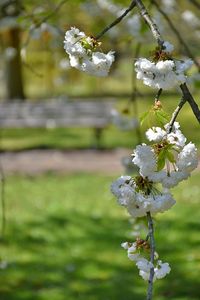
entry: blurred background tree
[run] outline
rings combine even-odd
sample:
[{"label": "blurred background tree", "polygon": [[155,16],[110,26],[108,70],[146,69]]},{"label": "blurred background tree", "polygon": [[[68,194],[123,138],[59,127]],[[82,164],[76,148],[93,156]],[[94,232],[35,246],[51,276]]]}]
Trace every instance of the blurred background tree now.
[{"label": "blurred background tree", "polygon": [[21,49],[21,44],[20,46],[21,38],[21,29],[17,21],[22,12],[22,5],[20,0],[2,0],[0,4],[0,22],[2,46],[3,51],[5,56],[5,64],[4,69],[5,75],[6,97],[8,100],[15,99],[24,99],[24,91],[22,74]]}]

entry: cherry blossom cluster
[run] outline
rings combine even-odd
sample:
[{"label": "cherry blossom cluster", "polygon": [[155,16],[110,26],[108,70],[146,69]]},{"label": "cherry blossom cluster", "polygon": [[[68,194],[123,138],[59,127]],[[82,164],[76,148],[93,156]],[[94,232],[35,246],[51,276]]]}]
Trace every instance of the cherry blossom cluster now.
[{"label": "cherry blossom cluster", "polygon": [[158,260],[158,255],[159,254],[155,253],[155,259],[154,265],[141,254],[142,253],[146,254],[144,253],[148,252],[150,247],[148,242],[144,240],[138,238],[134,243],[125,242],[120,245],[127,251],[128,258],[130,259],[130,260],[135,262],[137,267],[139,270],[139,275],[146,281],[148,281],[150,276],[150,271],[153,267],[154,271],[154,275],[153,280],[160,279],[164,278],[171,270],[171,269],[168,263],[164,263],[160,260]]},{"label": "cherry blossom cluster", "polygon": [[122,176],[112,183],[111,188],[112,193],[116,196],[119,204],[125,207],[130,215],[135,218],[140,217],[146,216],[147,212],[151,212],[152,216],[159,212],[163,212],[171,208],[175,203],[175,201],[172,196],[168,189],[163,189],[160,191],[156,188],[155,184],[146,177],[138,176],[134,178],[130,176]]},{"label": "cherry blossom cluster", "polygon": [[[112,183],[111,188],[112,193],[116,196],[118,203],[126,208],[129,214],[134,218],[143,217],[150,213],[153,215],[164,212],[172,207],[176,203],[169,189],[176,185],[181,181],[188,178],[190,174],[197,166],[198,162],[197,149],[193,143],[186,144],[186,139],[180,129],[179,123],[175,122],[173,125],[167,124],[163,127],[152,127],[146,131],[146,136],[150,143],[149,145],[143,144],[137,146],[133,153],[132,163],[139,168],[139,173],[136,177],[126,176],[122,176]],[[163,263],[158,258],[157,253],[154,259],[154,263],[145,258],[144,254],[149,250],[150,246],[147,240],[142,240],[138,238],[135,243],[130,243],[126,242],[122,244],[122,247],[127,250],[129,259],[135,262],[139,271],[139,275],[145,280],[149,280],[150,276],[150,269],[154,270],[153,280],[160,279],[166,276],[171,270],[168,263]]]},{"label": "cherry blossom cluster", "polygon": [[122,176],[112,183],[111,188],[112,193],[116,196],[119,204],[126,207],[127,210],[132,217],[143,217],[149,212],[153,215],[160,212],[164,212],[172,207],[176,203],[169,189],[177,185],[181,181],[187,179],[192,171],[196,168],[198,163],[197,150],[193,143],[186,144],[186,139],[179,128],[179,125],[176,121],[173,126],[172,131],[168,133],[169,129],[169,124],[166,124],[164,128],[156,127],[148,129],[146,133],[147,139],[154,143],[150,145],[143,144],[137,146],[133,153],[133,158],[132,163],[139,167],[139,175],[134,177],[128,176]]},{"label": "cherry blossom cluster", "polygon": [[167,90],[175,87],[186,82],[187,78],[185,72],[192,66],[193,62],[191,59],[180,60],[172,59],[170,55],[174,48],[173,45],[166,41],[163,43],[163,48],[164,49],[160,50],[159,57],[151,61],[151,60],[144,58],[139,58],[135,63],[135,69],[137,73],[137,79],[142,80],[144,84],[153,88]]},{"label": "cherry blossom cluster", "polygon": [[75,68],[85,72],[91,75],[102,77],[107,76],[110,68],[114,60],[114,52],[110,51],[106,54],[100,51],[95,50],[102,44],[94,38],[89,36],[86,36],[84,32],[82,32],[77,28],[73,27],[65,33],[64,47],[65,51],[68,53],[70,61],[70,65]]},{"label": "cherry blossom cluster", "polygon": [[[169,124],[166,124],[163,129],[159,127],[153,127],[147,130],[146,135],[147,139],[152,142],[156,142],[150,146],[141,145],[142,149],[136,148],[135,152],[135,156],[133,161],[140,169],[140,173],[142,176],[146,176],[155,183],[161,183],[163,188],[171,188],[177,185],[179,182],[188,178],[193,170],[197,167],[198,163],[198,159],[197,150],[196,146],[190,142],[186,145],[186,138],[181,131],[179,123],[175,122],[173,126],[171,131],[169,131]],[[152,167],[151,171],[145,167],[143,163],[141,163],[141,153],[143,150],[153,154]]]}]

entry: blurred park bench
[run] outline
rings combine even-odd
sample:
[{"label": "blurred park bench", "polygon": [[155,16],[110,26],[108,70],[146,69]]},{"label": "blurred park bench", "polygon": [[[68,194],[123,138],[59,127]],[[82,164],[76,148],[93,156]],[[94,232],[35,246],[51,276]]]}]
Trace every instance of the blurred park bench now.
[{"label": "blurred park bench", "polygon": [[50,129],[58,127],[62,127],[66,128],[73,127],[86,127],[94,129],[94,146],[98,148],[100,146],[102,132],[110,123],[110,113],[114,103],[114,100],[98,100],[100,101],[82,100],[75,100],[71,101],[67,100],[23,101],[0,102],[0,128],[46,128]]}]

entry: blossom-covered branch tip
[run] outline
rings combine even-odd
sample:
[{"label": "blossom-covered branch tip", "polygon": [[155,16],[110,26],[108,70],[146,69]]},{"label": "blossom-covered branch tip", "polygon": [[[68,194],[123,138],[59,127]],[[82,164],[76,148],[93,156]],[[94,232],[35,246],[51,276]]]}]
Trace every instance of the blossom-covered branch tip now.
[{"label": "blossom-covered branch tip", "polygon": [[74,27],[66,32],[64,42],[64,48],[69,56],[71,66],[77,69],[85,72],[91,75],[96,76],[103,77],[107,76],[111,66],[114,60],[114,52],[110,51],[106,54],[101,51],[102,50],[96,51],[100,46],[102,44],[94,38],[90,36],[86,36],[85,33]]},{"label": "blossom-covered branch tip", "polygon": [[193,61],[190,59],[179,60],[172,58],[170,53],[172,52],[174,48],[173,45],[166,41],[165,41],[163,45],[163,49],[157,50],[155,52],[155,57],[151,60],[144,58],[139,58],[135,63],[135,69],[137,73],[137,79],[142,80],[144,84],[153,88],[167,90],[173,88],[182,84],[187,81],[187,77],[184,73],[193,65]]}]

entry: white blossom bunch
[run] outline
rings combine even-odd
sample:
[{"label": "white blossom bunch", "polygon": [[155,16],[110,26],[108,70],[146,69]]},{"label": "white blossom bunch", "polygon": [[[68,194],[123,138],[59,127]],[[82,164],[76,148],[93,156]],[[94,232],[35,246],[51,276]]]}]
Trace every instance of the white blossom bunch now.
[{"label": "white blossom bunch", "polygon": [[146,178],[139,176],[133,179],[131,176],[122,176],[116,180],[111,186],[111,192],[115,195],[117,199],[119,204],[125,207],[130,215],[135,218],[146,216],[147,212],[151,212],[152,215],[155,215],[156,213],[163,212],[171,208],[175,203],[175,201],[172,196],[168,189],[164,189],[160,192],[153,183]]},{"label": "white blossom bunch", "polygon": [[[175,122],[173,126],[172,131],[168,134],[169,124],[165,125],[164,129],[158,127],[154,127],[147,130],[146,135],[149,141],[157,142],[151,145],[142,144],[137,146],[133,153],[133,158],[132,162],[139,167],[139,175],[134,178],[130,176],[122,176],[112,183],[111,188],[112,193],[116,196],[119,204],[126,207],[127,210],[132,217],[143,217],[149,212],[153,215],[160,212],[164,212],[172,207],[176,203],[169,189],[173,187],[183,180],[187,179],[192,171],[196,168],[198,163],[197,150],[193,143],[186,144],[186,139],[179,128],[179,123]],[[160,184],[158,189],[158,183]]]},{"label": "white blossom bunch", "polygon": [[[161,183],[164,188],[170,188],[176,186],[179,182],[188,178],[193,170],[197,167],[198,163],[198,159],[197,150],[196,146],[190,142],[186,145],[186,139],[179,128],[180,128],[179,122],[175,122],[172,129],[170,133],[168,132],[169,124],[166,124],[162,130],[160,127],[154,127],[147,130],[146,135],[148,140],[157,143],[150,146],[142,145],[140,149],[136,147],[135,156],[133,162],[139,167],[140,171],[139,171],[142,176],[146,176],[155,183]],[[142,162],[140,158],[143,151],[153,154],[152,159],[154,166],[151,170],[145,167],[145,162]]]},{"label": "white blossom bunch", "polygon": [[[139,58],[135,63],[135,69],[137,73],[137,79],[142,80],[144,84],[153,88],[167,90],[175,87],[186,82],[187,78],[185,72],[192,66],[193,62],[191,59],[180,60],[176,60],[166,56],[165,60],[160,59],[156,62],[149,60],[145,58]],[[173,45],[166,41],[163,43],[163,48],[162,52],[168,54],[172,52],[174,48]]]},{"label": "white blossom bunch", "polygon": [[144,251],[145,250],[145,246],[148,245],[146,241],[138,239],[137,241],[133,243],[125,242],[120,245],[127,251],[128,258],[130,259],[130,260],[135,262],[137,267],[139,270],[139,275],[146,281],[150,280],[149,279],[150,273],[151,268],[154,268],[154,276],[153,280],[160,279],[164,278],[168,273],[170,273],[171,269],[168,263],[162,263],[162,261],[158,259],[158,255],[159,254],[155,253],[155,263],[153,264],[149,261],[140,253],[141,249],[142,247]]},{"label": "white blossom bunch", "polygon": [[82,32],[77,28],[73,27],[65,33],[64,47],[65,50],[69,56],[71,66],[77,69],[85,72],[91,75],[102,77],[107,76],[111,66],[114,60],[114,52],[110,51],[106,54],[100,51],[95,51],[100,45],[101,43],[97,41],[92,37],[86,36],[84,32]]}]

